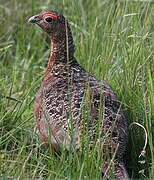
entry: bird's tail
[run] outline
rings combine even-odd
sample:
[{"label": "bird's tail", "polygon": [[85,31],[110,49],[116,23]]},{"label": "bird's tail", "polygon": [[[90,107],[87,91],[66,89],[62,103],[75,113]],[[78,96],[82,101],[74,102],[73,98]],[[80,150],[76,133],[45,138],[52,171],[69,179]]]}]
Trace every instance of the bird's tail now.
[{"label": "bird's tail", "polygon": [[110,174],[110,173],[114,176],[116,180],[129,180],[129,177],[127,171],[123,162],[118,162],[114,163],[114,168],[113,172],[110,168],[108,163],[106,162],[105,162],[103,170],[104,171],[103,175],[103,179],[107,180],[111,179]]},{"label": "bird's tail", "polygon": [[115,174],[116,180],[129,180],[129,177],[125,166],[124,163],[117,163],[115,166]]}]

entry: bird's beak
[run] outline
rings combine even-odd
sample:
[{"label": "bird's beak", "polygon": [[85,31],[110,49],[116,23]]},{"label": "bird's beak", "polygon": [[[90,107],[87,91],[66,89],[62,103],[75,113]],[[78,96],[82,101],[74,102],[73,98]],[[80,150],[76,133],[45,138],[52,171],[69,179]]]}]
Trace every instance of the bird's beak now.
[{"label": "bird's beak", "polygon": [[28,22],[33,23],[38,23],[41,19],[39,15],[37,15],[30,17],[28,20]]}]

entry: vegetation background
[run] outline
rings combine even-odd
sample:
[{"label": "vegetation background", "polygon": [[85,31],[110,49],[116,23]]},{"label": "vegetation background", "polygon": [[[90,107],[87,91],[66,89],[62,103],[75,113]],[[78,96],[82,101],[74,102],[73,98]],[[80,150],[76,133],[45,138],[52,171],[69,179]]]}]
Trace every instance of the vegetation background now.
[{"label": "vegetation background", "polygon": [[33,114],[33,105],[35,94],[41,82],[49,52],[50,43],[46,35],[42,31],[27,23],[28,17],[36,14],[45,9],[58,11],[64,13],[70,21],[76,45],[76,56],[80,64],[88,71],[99,79],[103,79],[107,81],[117,93],[120,99],[124,104],[129,125],[134,122],[138,122],[145,127],[148,139],[147,143],[145,156],[139,157],[145,142],[145,133],[142,128],[134,124],[128,129],[130,134],[126,159],[129,174],[132,179],[153,179],[154,177],[154,77],[154,63],[153,59],[154,31],[154,1],[142,0],[76,0],[7,0],[0,0],[0,179],[38,179],[100,179],[100,165],[96,157],[85,155],[83,159],[69,153],[69,154],[58,157],[52,154],[49,150],[42,147],[36,134],[33,130],[35,126],[35,120]]}]

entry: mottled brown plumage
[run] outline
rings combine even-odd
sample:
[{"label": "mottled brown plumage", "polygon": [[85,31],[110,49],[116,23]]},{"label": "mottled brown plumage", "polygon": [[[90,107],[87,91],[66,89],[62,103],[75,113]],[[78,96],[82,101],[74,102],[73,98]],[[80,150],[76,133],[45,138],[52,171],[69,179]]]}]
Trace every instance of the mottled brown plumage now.
[{"label": "mottled brown plumage", "polygon": [[[70,26],[64,16],[54,12],[44,12],[40,14],[32,17],[28,20],[38,25],[46,32],[47,32],[51,39],[51,54],[48,63],[43,82],[38,93],[37,94],[35,104],[35,115],[37,120],[37,124],[42,141],[51,145],[54,150],[58,152],[64,147],[69,149],[70,145],[72,145],[74,149],[79,149],[81,145],[81,137],[83,134],[84,127],[86,126],[91,144],[94,144],[96,140],[96,128],[98,123],[100,123],[100,131],[101,137],[106,137],[103,146],[103,152],[111,155],[115,153],[115,174],[117,179],[127,179],[127,172],[124,166],[123,159],[123,155],[125,150],[127,139],[127,123],[121,108],[121,104],[118,100],[115,94],[105,82],[101,83],[94,77],[88,74],[78,63],[74,56],[75,48]],[[108,161],[104,165],[105,178],[108,176]],[[86,110],[85,106],[89,108],[88,121],[85,121],[85,117],[84,115]],[[70,128],[73,135],[70,134]]]}]

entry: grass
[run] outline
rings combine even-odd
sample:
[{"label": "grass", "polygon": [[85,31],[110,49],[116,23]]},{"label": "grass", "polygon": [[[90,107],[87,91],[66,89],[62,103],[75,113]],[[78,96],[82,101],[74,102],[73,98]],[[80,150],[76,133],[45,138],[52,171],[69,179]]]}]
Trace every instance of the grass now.
[{"label": "grass", "polygon": [[95,150],[90,154],[86,152],[80,156],[75,153],[62,153],[62,156],[58,157],[53,154],[47,149],[43,147],[36,134],[33,130],[35,126],[35,120],[33,116],[33,104],[35,95],[41,82],[49,52],[49,40],[46,35],[36,28],[27,23],[27,18],[45,9],[56,10],[65,14],[71,23],[72,28],[77,49],[76,56],[80,64],[88,71],[100,80],[105,79],[114,89],[125,106],[125,110],[129,124],[136,122],[144,126],[146,129],[148,140],[145,156],[139,157],[144,145],[145,135],[143,129],[133,124],[129,130],[130,138],[129,136],[127,159],[129,174],[132,179],[153,179],[154,175],[154,81],[154,65],[153,61],[154,27],[153,21],[154,13],[154,2],[146,0],[142,1],[125,0],[94,0],[90,1],[76,0],[52,0],[39,1],[29,0],[13,0],[7,1],[1,0],[0,3],[0,99],[0,177],[3,179],[11,178],[15,179],[34,179],[38,178],[43,179],[100,179],[100,162],[98,150]]}]

